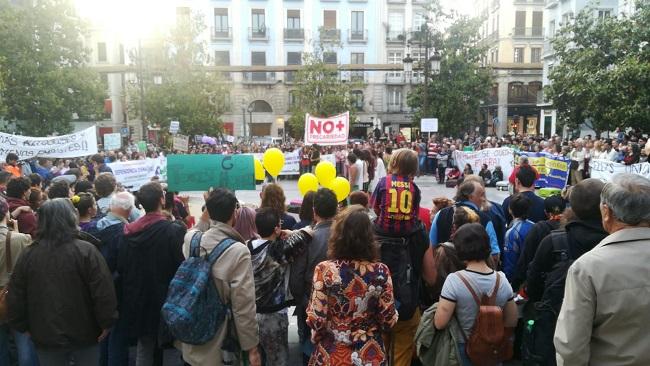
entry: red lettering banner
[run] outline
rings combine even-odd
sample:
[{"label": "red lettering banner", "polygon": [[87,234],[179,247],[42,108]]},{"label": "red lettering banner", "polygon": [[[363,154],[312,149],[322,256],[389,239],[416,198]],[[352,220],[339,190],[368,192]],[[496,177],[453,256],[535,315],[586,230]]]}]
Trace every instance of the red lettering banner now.
[{"label": "red lettering banner", "polygon": [[306,113],[305,126],[305,144],[309,145],[313,144],[324,145],[343,145],[347,144],[349,132],[349,111],[342,114],[334,116],[322,118],[311,116]]}]

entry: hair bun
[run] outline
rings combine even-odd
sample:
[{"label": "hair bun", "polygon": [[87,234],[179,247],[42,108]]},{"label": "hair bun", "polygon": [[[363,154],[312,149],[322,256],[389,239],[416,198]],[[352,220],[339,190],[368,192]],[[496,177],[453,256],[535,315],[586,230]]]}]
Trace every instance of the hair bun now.
[{"label": "hair bun", "polygon": [[81,198],[80,196],[76,195],[74,195],[71,200],[74,205],[76,205],[80,202]]}]

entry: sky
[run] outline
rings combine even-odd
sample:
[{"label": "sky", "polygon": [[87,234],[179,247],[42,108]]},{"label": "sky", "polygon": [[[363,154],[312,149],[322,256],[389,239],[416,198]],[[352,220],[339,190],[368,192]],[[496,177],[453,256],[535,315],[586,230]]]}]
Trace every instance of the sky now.
[{"label": "sky", "polygon": [[445,8],[455,10],[462,14],[468,15],[472,15],[473,11],[473,6],[474,0],[442,0],[442,4]]}]

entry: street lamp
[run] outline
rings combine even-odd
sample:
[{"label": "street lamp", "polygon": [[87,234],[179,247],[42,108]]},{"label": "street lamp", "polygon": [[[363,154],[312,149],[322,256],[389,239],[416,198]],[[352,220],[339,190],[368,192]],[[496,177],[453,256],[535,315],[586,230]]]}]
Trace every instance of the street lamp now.
[{"label": "street lamp", "polygon": [[249,103],[247,110],[249,113],[249,122],[248,129],[251,140],[252,140],[253,135],[252,128],[253,119],[252,118],[252,113],[254,109],[253,107],[253,103],[251,103],[250,105]]},{"label": "street lamp", "polygon": [[432,73],[432,74],[436,75],[440,74],[441,59],[442,59],[438,51],[435,51],[433,55],[429,58],[430,69]]}]

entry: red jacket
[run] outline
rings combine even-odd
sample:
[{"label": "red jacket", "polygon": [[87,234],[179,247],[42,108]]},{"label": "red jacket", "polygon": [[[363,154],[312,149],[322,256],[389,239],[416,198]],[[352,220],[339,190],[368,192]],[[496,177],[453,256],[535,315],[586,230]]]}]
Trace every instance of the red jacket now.
[{"label": "red jacket", "polygon": [[[521,166],[522,165],[518,165],[516,166],[515,166],[508,180],[511,185],[515,185],[515,182],[516,176]],[[540,178],[540,174],[539,173],[534,166],[528,165],[529,166],[532,168],[536,175],[536,180]]]},{"label": "red jacket", "polygon": [[[18,229],[20,233],[28,234],[33,237],[35,233],[37,226],[37,218],[34,212],[21,212],[18,216],[17,220],[18,224]],[[8,204],[9,208],[9,213],[13,212],[16,208],[23,206],[29,206],[28,202],[22,199],[17,198],[7,197],[6,200]]]}]

